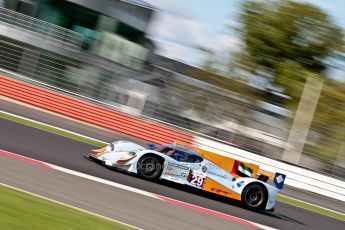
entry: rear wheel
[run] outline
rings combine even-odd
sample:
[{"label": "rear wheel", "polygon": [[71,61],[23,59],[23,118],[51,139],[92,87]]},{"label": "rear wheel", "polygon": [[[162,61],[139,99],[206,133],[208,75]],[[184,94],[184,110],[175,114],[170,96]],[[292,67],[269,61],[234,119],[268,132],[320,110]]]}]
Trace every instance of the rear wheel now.
[{"label": "rear wheel", "polygon": [[163,168],[162,167],[161,160],[157,157],[154,155],[145,155],[138,161],[137,170],[139,175],[144,178],[149,180],[153,180],[158,179],[161,174]]},{"label": "rear wheel", "polygon": [[253,210],[256,210],[263,209],[267,202],[267,199],[268,197],[266,188],[262,185],[258,184],[250,184],[243,190],[242,195],[242,201],[246,208]]}]

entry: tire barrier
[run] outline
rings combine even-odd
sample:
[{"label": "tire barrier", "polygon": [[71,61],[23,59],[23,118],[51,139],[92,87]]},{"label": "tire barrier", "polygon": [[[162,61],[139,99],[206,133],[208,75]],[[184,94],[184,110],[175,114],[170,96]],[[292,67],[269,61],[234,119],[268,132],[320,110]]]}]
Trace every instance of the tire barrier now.
[{"label": "tire barrier", "polygon": [[9,78],[8,77],[0,76],[0,94],[17,100],[73,118],[119,132],[143,139],[147,141],[159,144],[180,141],[190,144],[194,141],[194,136],[190,134],[150,121],[135,117],[113,110],[78,99],[50,90]]}]

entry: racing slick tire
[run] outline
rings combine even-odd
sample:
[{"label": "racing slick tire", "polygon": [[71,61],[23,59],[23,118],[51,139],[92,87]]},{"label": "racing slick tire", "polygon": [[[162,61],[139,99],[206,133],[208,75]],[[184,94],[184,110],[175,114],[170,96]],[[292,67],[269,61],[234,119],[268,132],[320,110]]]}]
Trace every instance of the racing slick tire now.
[{"label": "racing slick tire", "polygon": [[248,209],[253,210],[260,210],[264,209],[268,199],[268,193],[266,188],[262,185],[258,183],[253,183],[248,185],[244,188],[244,189],[242,193],[242,202],[244,206]]},{"label": "racing slick tire", "polygon": [[155,180],[159,178],[162,172],[163,168],[163,166],[162,159],[152,154],[147,154],[149,155],[145,155],[139,159],[137,166],[137,171],[140,177],[141,177],[148,180]]}]

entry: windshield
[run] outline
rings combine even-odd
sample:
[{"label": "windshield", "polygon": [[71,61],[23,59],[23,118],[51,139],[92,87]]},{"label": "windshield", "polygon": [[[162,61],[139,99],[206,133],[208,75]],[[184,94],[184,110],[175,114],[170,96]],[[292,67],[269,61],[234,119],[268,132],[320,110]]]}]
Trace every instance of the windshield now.
[{"label": "windshield", "polygon": [[193,151],[187,148],[179,146],[166,146],[163,145],[156,147],[154,150],[162,153],[180,162],[197,163],[199,163],[203,161],[203,158]]}]

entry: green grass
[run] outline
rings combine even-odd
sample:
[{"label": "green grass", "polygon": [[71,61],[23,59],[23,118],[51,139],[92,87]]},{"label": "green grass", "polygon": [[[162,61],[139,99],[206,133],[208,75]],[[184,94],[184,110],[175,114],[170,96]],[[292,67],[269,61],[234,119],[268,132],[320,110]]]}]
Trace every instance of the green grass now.
[{"label": "green grass", "polygon": [[287,196],[282,195],[278,195],[277,198],[278,201],[295,206],[314,212],[324,215],[332,217],[340,220],[345,221],[345,214],[341,213],[328,209],[309,203],[301,201],[297,199],[292,198]]},{"label": "green grass", "polygon": [[0,186],[0,229],[5,230],[31,230],[33,229],[38,230],[42,229],[57,230],[65,229],[66,230],[114,230],[126,230],[135,229],[124,225],[96,216],[59,204],[54,202],[3,186]]},{"label": "green grass", "polygon": [[[47,126],[43,124],[37,123],[33,121],[27,120],[24,118],[17,117],[13,115],[7,114],[0,111],[0,117],[33,127],[63,136],[86,143],[96,146],[102,147],[107,143],[92,139],[75,134],[52,127]],[[345,214],[334,211],[314,205],[306,202],[278,194],[277,199],[278,201],[295,206],[311,211],[345,221]]]}]

